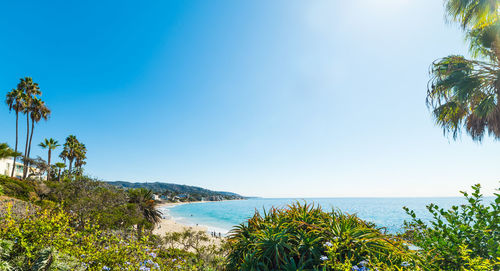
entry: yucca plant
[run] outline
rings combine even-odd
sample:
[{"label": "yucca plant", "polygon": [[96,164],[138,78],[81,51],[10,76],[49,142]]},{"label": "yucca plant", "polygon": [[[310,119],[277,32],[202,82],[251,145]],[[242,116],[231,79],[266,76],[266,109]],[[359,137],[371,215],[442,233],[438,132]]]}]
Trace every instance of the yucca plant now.
[{"label": "yucca plant", "polygon": [[321,207],[308,204],[294,203],[282,209],[272,208],[262,215],[257,211],[247,222],[234,227],[229,236],[228,240],[230,247],[227,259],[227,270],[338,270],[339,266],[347,266],[349,269],[361,262],[367,266],[383,266],[387,268],[394,266],[400,268],[402,263],[408,264],[415,268],[418,264],[412,257],[412,253],[402,241],[393,236],[386,234],[373,224],[365,222],[354,215],[349,215],[338,211],[324,212]]}]

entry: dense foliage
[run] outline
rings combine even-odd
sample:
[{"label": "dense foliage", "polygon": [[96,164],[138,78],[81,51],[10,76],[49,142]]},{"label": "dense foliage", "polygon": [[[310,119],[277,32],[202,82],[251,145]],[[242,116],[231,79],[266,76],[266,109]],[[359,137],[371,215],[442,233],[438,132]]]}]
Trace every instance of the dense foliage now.
[{"label": "dense foliage", "polygon": [[[390,235],[376,226],[357,217],[334,210],[328,212],[312,205],[296,203],[282,209],[272,209],[263,213],[256,212],[252,218],[233,229],[226,241],[220,240],[216,246],[204,232],[169,233],[161,238],[150,231],[158,218],[151,192],[144,189],[124,190],[83,176],[59,181],[19,180],[0,176],[0,190],[4,194],[21,200],[0,196],[6,199],[0,201],[0,205],[8,206],[9,212],[0,207],[0,270],[156,270],[248,270],[461,270],[484,271],[499,270],[499,253],[500,235],[499,209],[500,197],[497,193],[495,200],[486,205],[477,185],[471,195],[464,193],[467,200],[465,205],[445,210],[431,204],[428,208],[434,218],[429,223],[417,218],[414,212],[406,209],[412,220],[406,223],[407,232],[399,236]],[[51,269],[35,269],[46,264]]]},{"label": "dense foliage", "polygon": [[105,230],[87,220],[83,228],[75,222],[74,216],[59,209],[40,211],[22,218],[16,218],[10,215],[0,218],[0,222],[3,226],[0,230],[0,270],[38,270],[194,270],[210,270],[210,265],[206,264],[198,254],[173,248],[162,247],[162,240],[152,235],[137,235],[133,233],[120,233]]},{"label": "dense foliage", "polygon": [[[137,197],[137,191],[133,190],[126,191],[96,180],[83,176],[71,179],[67,178],[60,181],[45,181],[34,179],[20,180],[3,176],[0,176],[0,185],[5,195],[32,202],[44,208],[49,207],[61,206],[64,210],[73,214],[73,218],[82,225],[89,220],[105,229],[123,230],[127,231],[134,230],[134,226],[141,225],[140,229],[151,230],[161,215],[156,209],[156,202],[152,201],[152,197]],[[150,191],[142,191],[147,194]]]},{"label": "dense foliage", "polygon": [[325,212],[319,207],[297,203],[282,209],[272,209],[262,215],[258,212],[247,222],[236,227],[231,233],[228,241],[230,245],[228,260],[228,270],[346,270],[376,267],[388,270],[389,266],[414,266],[418,265],[405,243],[393,236],[388,235],[374,225],[366,222],[353,215],[344,214],[338,211]]},{"label": "dense foliage", "polygon": [[[433,219],[427,223],[416,217],[414,212],[406,208],[405,209],[412,218],[411,222],[406,223],[407,230],[406,235],[412,243],[421,249],[417,252],[433,270],[456,270],[469,269],[471,260],[492,265],[500,260],[500,195],[496,194],[495,200],[490,204],[485,205],[483,196],[480,192],[480,185],[475,185],[470,195],[466,192],[462,192],[466,198],[468,203],[460,206],[454,206],[449,210],[445,210],[431,203],[427,208],[432,215]],[[494,270],[499,270],[500,266],[497,265]]]},{"label": "dense foliage", "polygon": [[[206,233],[194,233],[190,232],[179,234],[185,238],[161,238],[152,234],[150,230],[158,219],[159,213],[151,197],[151,192],[143,189],[123,190],[98,181],[83,177],[56,182],[36,180],[21,180],[0,176],[0,189],[3,194],[13,197],[0,202],[0,270],[214,270],[218,266],[222,270],[222,255],[218,247],[204,244],[208,238]],[[30,202],[36,205],[20,204]]]}]

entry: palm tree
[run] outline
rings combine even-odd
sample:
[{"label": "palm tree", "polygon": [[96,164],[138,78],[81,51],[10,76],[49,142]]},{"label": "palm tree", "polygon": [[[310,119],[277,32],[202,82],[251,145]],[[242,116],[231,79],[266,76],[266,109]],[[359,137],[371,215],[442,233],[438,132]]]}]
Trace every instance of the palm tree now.
[{"label": "palm tree", "polygon": [[159,222],[161,218],[161,212],[156,209],[157,202],[154,199],[153,192],[150,190],[142,188],[132,189],[128,190],[129,202],[132,203],[137,204],[141,213],[142,213],[145,220],[153,225]]},{"label": "palm tree", "polygon": [[30,115],[31,121],[31,131],[28,148],[28,156],[29,158],[31,148],[31,144],[34,131],[34,124],[39,122],[42,119],[47,120],[51,113],[50,109],[48,108],[42,100],[36,97],[34,97],[31,103]]},{"label": "palm tree", "polygon": [[22,111],[26,116],[26,120],[27,128],[25,149],[24,156],[24,167],[23,178],[26,178],[28,168],[28,164],[29,159],[27,159],[29,156],[28,150],[29,148],[30,124],[30,113],[32,109],[32,105],[33,98],[38,95],[42,95],[40,89],[37,83],[34,83],[31,77],[24,77],[26,78],[21,78],[19,84],[18,82],[17,88],[23,92],[23,100],[24,106]]},{"label": "palm tree", "polygon": [[461,24],[465,31],[472,55],[478,59],[467,59],[463,56],[453,55],[436,60],[431,66],[430,74],[431,74],[426,101],[434,116],[437,124],[443,128],[445,134],[451,133],[455,140],[463,128],[476,141],[482,141],[486,132],[495,138],[500,140],[500,25],[499,14],[500,2],[495,0],[489,1],[455,0],[449,0],[446,5],[449,17]]},{"label": "palm tree", "polygon": [[[27,157],[29,158],[30,154],[33,134],[34,133],[35,123],[37,123],[42,119],[47,120],[50,115],[51,112],[42,100],[36,97],[33,97],[30,104],[30,110],[29,108],[30,113],[31,123],[31,129],[28,146],[26,158]],[[27,168],[29,165],[28,163]],[[27,169],[24,170],[27,171]]]},{"label": "palm tree", "polygon": [[11,149],[8,145],[9,144],[4,143],[0,143],[0,159],[8,158],[11,157],[15,157],[20,155],[19,153]]},{"label": "palm tree", "polygon": [[[12,89],[12,91],[7,94],[6,97],[6,102],[9,107],[9,111],[14,110],[16,114],[16,132],[15,147],[14,151],[17,152],[18,148],[18,126],[19,112],[23,111],[24,107],[25,107],[24,98],[24,94],[22,90],[18,89]],[[14,175],[15,167],[17,156],[14,156],[13,166],[11,174],[11,177],[15,176]]]},{"label": "palm tree", "polygon": [[75,162],[74,165],[78,170],[78,174],[81,174],[82,166],[87,163],[85,162],[87,150],[85,145],[79,141],[74,135],[71,135],[66,138],[66,142],[64,144],[64,148],[59,157],[64,161],[68,160],[69,164],[69,172],[72,173],[73,167],[73,162]]},{"label": "palm tree", "polygon": [[60,181],[61,171],[63,169],[67,166],[66,165],[65,163],[57,162],[59,163],[55,163],[55,167],[58,168],[58,181]]},{"label": "palm tree", "polygon": [[462,28],[465,29],[468,27],[473,29],[482,27],[486,25],[490,24],[494,22],[498,19],[498,14],[500,6],[500,2],[496,0],[446,0],[445,7],[446,11],[449,18],[461,24]]},{"label": "palm tree", "polygon": [[76,137],[77,136],[71,135],[69,135],[66,139],[66,141],[63,146],[65,147],[61,153],[60,157],[64,159],[64,161],[68,160],[69,164],[69,170],[71,173],[73,161],[76,157],[76,152],[78,148],[79,144],[79,142]]},{"label": "palm tree", "polygon": [[49,169],[47,175],[47,180],[49,180],[49,177],[51,173],[51,154],[52,150],[54,150],[61,145],[58,144],[58,141],[51,138],[49,139],[45,139],[41,144],[40,142],[39,146],[45,149],[48,149],[48,165]]},{"label": "palm tree", "polygon": [[75,155],[75,168],[77,168],[78,174],[81,175],[82,173],[82,166],[86,164],[85,160],[87,151],[86,147],[83,143],[79,143],[76,150]]}]

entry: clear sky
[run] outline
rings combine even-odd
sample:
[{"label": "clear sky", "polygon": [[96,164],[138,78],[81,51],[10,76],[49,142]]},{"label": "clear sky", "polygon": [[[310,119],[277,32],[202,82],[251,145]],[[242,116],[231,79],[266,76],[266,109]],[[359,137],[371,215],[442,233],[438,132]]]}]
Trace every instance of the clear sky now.
[{"label": "clear sky", "polygon": [[[442,0],[267,1],[221,1],[132,1],[6,1],[0,9],[0,89],[5,93],[15,87],[20,77],[30,76],[40,84],[44,99],[53,112],[50,120],[37,125],[33,141],[37,145],[44,137],[52,137],[62,142],[67,135],[74,134],[88,147],[87,173],[104,180],[173,182],[235,192],[245,195],[272,197],[405,196],[452,196],[476,183],[481,183],[489,194],[500,184],[500,143],[489,139],[478,145],[465,136],[456,142],[443,136],[441,128],[435,126],[425,103],[429,64],[435,59],[450,54],[466,54],[466,48],[459,27],[444,22]],[[15,115],[0,105],[0,141],[14,145]],[[45,152],[35,145],[33,154],[46,156]]]}]

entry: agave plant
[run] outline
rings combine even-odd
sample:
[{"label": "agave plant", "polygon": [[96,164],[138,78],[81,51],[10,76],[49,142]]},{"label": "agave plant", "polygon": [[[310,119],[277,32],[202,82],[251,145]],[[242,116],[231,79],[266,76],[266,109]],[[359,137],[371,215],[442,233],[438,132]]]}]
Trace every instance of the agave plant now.
[{"label": "agave plant", "polygon": [[230,250],[227,258],[229,270],[338,270],[339,266],[346,266],[350,268],[361,262],[366,262],[369,266],[398,265],[406,261],[412,261],[411,254],[404,242],[393,236],[388,235],[370,223],[365,222],[354,215],[344,214],[338,211],[325,212],[318,206],[296,203],[281,209],[271,208],[268,212],[264,211],[262,215],[258,212],[245,223],[238,225],[231,231],[228,239]]}]

